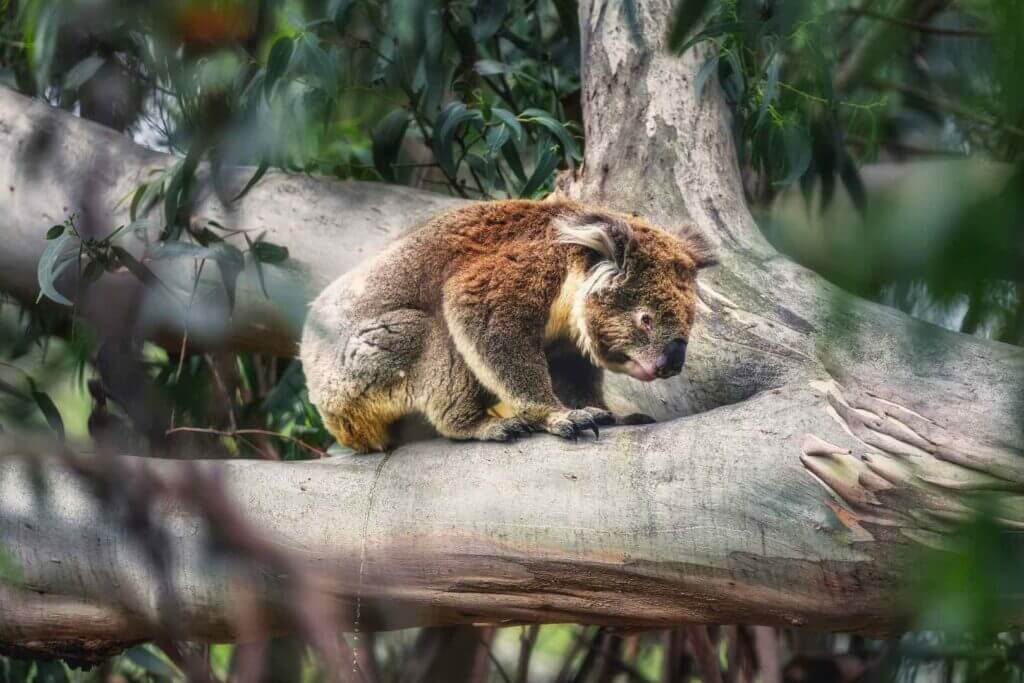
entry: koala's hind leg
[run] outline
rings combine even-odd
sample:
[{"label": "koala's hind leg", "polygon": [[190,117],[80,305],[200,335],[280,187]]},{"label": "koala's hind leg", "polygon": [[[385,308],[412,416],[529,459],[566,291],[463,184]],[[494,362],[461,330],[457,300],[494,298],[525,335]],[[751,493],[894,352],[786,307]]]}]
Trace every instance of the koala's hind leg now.
[{"label": "koala's hind leg", "polygon": [[496,402],[495,396],[481,384],[452,343],[446,329],[435,324],[414,381],[418,408],[441,435],[455,439],[471,439],[491,441],[509,441],[532,430],[531,425],[517,415],[504,417],[488,413],[488,408]]},{"label": "koala's hind leg", "polygon": [[427,318],[423,311],[400,309],[357,321],[335,320],[336,327],[317,330],[306,335],[303,341],[303,357],[312,400],[321,412],[326,428],[343,444],[361,453],[388,448],[388,428],[396,420],[412,410],[408,376],[422,353]]}]

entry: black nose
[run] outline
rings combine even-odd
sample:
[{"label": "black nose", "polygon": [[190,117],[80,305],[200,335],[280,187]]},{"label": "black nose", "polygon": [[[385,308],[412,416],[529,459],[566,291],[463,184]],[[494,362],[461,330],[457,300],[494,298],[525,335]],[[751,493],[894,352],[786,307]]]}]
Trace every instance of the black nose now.
[{"label": "black nose", "polygon": [[674,339],[667,344],[657,360],[655,366],[655,371],[657,376],[663,378],[674,376],[680,372],[684,364],[687,345],[686,341],[682,339]]}]

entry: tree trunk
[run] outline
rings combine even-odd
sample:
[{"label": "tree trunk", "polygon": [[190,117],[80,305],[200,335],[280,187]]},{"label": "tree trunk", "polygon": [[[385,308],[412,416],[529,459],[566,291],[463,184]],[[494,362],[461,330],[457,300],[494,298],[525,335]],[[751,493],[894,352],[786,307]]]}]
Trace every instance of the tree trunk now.
[{"label": "tree trunk", "polygon": [[[692,221],[714,242],[723,264],[700,276],[700,312],[683,378],[643,385],[615,375],[607,382],[612,406],[668,420],[649,427],[610,429],[597,441],[566,442],[538,434],[515,444],[420,442],[385,454],[294,464],[242,461],[194,463],[121,458],[115,464],[130,478],[149,473],[162,482],[218,481],[247,522],[304,561],[348,628],[357,630],[466,623],[580,623],[625,626],[669,626],[684,622],[779,624],[879,633],[904,624],[910,563],[921,546],[940,547],[953,522],[971,514],[971,492],[988,491],[1000,497],[1000,518],[1010,528],[1024,526],[1024,474],[1018,386],[1024,370],[1024,350],[938,329],[846,294],[772,250],[745,207],[722,96],[713,84],[699,100],[692,83],[704,60],[699,48],[677,59],[662,51],[670,0],[647,0],[629,20],[616,2],[580,2],[587,152],[583,172],[564,189],[574,197],[640,213],[669,228]],[[0,541],[21,567],[23,587],[0,593],[0,640],[10,646],[58,651],[154,637],[163,606],[172,605],[187,638],[218,640],[245,636],[236,618],[239,591],[280,607],[289,577],[209,554],[210,527],[194,503],[168,496],[155,522],[170,538],[172,599],[162,602],[162,576],[147,559],[134,531],[101,507],[83,479],[56,457],[35,470],[15,459],[0,465]],[[230,217],[208,199],[198,213],[269,233],[268,240],[289,246],[295,267],[273,269],[270,301],[249,281],[229,322],[194,333],[193,340],[282,353],[293,350],[302,301],[335,276],[378,251],[415,220],[454,201],[399,187],[268,174]],[[0,94],[0,135],[9,154],[0,163],[1,288],[32,299],[42,233],[64,207],[80,207],[75,188],[105,158],[100,194],[89,199],[111,227],[125,220],[113,203],[169,158],[140,150],[118,136],[5,91]],[[175,339],[185,319],[149,293],[143,317],[151,334]],[[111,278],[86,316],[124,315],[130,281]],[[21,156],[34,131],[50,128],[54,155],[39,163],[34,177]],[[49,484],[47,498],[38,498],[33,475]]]}]

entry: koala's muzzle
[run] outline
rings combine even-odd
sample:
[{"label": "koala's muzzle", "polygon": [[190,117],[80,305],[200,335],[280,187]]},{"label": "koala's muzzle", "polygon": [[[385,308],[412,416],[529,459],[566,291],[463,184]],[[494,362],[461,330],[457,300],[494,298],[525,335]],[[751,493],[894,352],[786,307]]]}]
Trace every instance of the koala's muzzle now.
[{"label": "koala's muzzle", "polygon": [[680,373],[684,364],[687,345],[686,341],[680,338],[668,342],[656,361],[655,368],[655,373],[658,378],[667,378]]}]

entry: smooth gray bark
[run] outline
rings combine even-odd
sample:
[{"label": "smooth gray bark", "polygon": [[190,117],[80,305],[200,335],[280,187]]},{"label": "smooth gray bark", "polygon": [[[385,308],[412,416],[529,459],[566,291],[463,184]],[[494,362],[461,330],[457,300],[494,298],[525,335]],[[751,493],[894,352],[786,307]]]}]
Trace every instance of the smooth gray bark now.
[{"label": "smooth gray bark", "polygon": [[[874,633],[900,627],[913,554],[925,546],[940,547],[952,521],[971,514],[968,492],[987,490],[999,496],[1006,525],[1024,525],[1019,389],[1024,350],[940,330],[878,305],[852,298],[774,251],[761,236],[744,203],[721,96],[713,85],[699,102],[692,83],[704,59],[698,50],[676,59],[663,53],[661,39],[672,4],[667,0],[638,2],[642,43],[614,2],[581,2],[587,151],[584,171],[562,189],[575,197],[643,214],[668,227],[692,220],[715,242],[723,264],[702,275],[700,316],[684,378],[644,386],[615,376],[609,383],[614,405],[673,419],[650,427],[613,429],[576,445],[537,435],[512,445],[426,441],[383,455],[306,463],[208,462],[201,471],[216,473],[247,520],[312,566],[347,626],[361,629],[447,623],[566,622],[659,626],[686,621],[786,624]],[[80,626],[76,638],[94,643],[152,637],[158,617],[157,581],[127,530],[101,513],[84,484],[53,459],[42,468],[55,493],[46,501],[35,500],[23,464],[0,464],[0,539],[22,566],[26,590],[0,594],[0,642],[26,646],[74,638],[54,625],[53,613]],[[298,270],[281,276],[277,309],[250,286],[229,326],[229,345],[273,351],[287,350],[294,339],[297,302],[346,268],[376,252],[416,218],[451,201],[409,189],[269,175],[246,199],[235,224],[272,231],[271,241],[289,246]],[[0,195],[0,234],[21,236],[13,252],[0,252],[0,287],[32,298],[40,236],[58,205],[77,206],[73,195],[100,155],[111,160],[99,207],[128,192],[146,168],[169,162],[101,130],[5,92],[0,95],[3,186],[21,188]],[[273,603],[284,580],[209,559],[203,551],[203,521],[181,502],[168,502],[160,519],[173,537],[175,602],[189,638],[240,638],[232,586]],[[64,163],[43,165],[31,185],[17,151],[33,129],[50,119],[60,131]],[[190,463],[122,458],[120,465],[172,479],[188,476]],[[295,300],[282,295],[288,276],[303,284]]]}]

